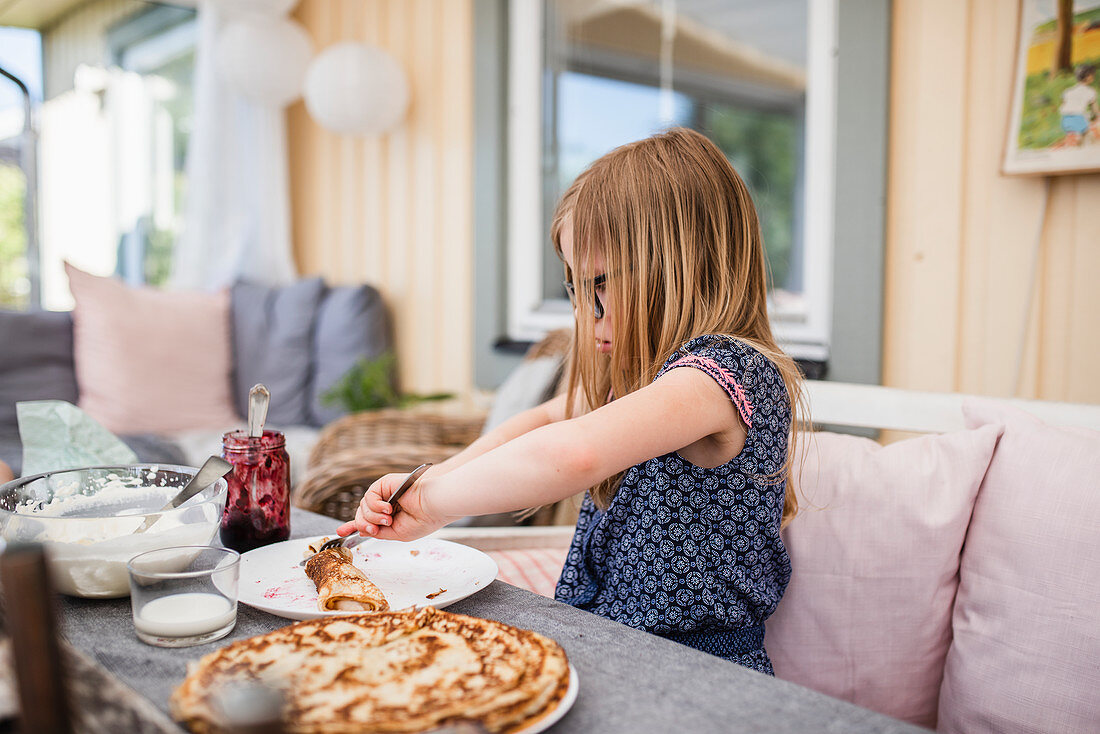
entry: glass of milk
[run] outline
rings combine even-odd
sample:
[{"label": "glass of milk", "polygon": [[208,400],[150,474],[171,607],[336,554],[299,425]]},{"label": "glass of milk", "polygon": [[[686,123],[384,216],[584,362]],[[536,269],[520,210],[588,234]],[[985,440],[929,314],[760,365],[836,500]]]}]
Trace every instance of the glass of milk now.
[{"label": "glass of milk", "polygon": [[236,623],[240,557],[235,550],[207,546],[177,546],[145,552],[132,558],[127,565],[130,583],[133,618],[137,637],[147,644],[165,647],[183,647],[202,644],[225,637],[231,632]]}]

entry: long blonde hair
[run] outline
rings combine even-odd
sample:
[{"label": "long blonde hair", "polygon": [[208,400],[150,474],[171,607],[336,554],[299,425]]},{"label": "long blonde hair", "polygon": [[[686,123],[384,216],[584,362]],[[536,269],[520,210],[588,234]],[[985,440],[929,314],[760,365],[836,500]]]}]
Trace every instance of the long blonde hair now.
[{"label": "long blonde hair", "polygon": [[[578,407],[586,413],[651,383],[666,360],[687,340],[705,334],[724,334],[747,343],[769,359],[782,375],[791,407],[792,428],[801,424],[805,413],[801,375],[793,360],[780,350],[773,337],[767,311],[767,265],[757,214],[746,185],[717,146],[698,132],[681,127],[617,148],[592,163],[565,192],[552,220],[551,238],[560,257],[563,227],[571,226],[574,266],[586,277],[576,278],[565,268],[576,289],[577,326],[570,353],[567,387],[568,416]],[[594,253],[603,255],[614,338],[609,360],[599,358],[595,348],[592,273]],[[792,471],[797,431],[792,431],[785,464],[768,481],[787,481],[782,523],[785,527],[798,509]],[[590,490],[597,507],[607,508],[622,477],[618,474]]]}]

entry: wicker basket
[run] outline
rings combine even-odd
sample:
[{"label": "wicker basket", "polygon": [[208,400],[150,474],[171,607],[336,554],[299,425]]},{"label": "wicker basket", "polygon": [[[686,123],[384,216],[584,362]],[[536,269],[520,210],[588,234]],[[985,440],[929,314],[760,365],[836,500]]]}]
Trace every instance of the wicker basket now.
[{"label": "wicker basket", "polygon": [[[293,491],[293,501],[299,507],[343,520],[352,519],[364,491],[376,480],[387,473],[409,471],[424,462],[438,463],[461,451],[479,436],[485,420],[485,416],[462,416],[392,409],[347,415],[326,426],[310,455],[306,479]],[[528,351],[527,359],[562,355],[569,349],[571,330],[554,331]],[[576,507],[560,503],[540,510],[533,520],[540,523],[576,521]]]},{"label": "wicker basket", "polygon": [[314,467],[303,482],[293,490],[294,503],[299,507],[344,521],[353,519],[364,492],[373,482],[388,473],[408,471],[422,463],[439,463],[459,452],[462,447],[418,444],[392,444],[352,450],[329,456],[321,466]]},{"label": "wicker basket", "polygon": [[419,445],[455,447],[461,449],[473,442],[480,434],[485,416],[456,416],[395,410],[390,410],[349,414],[331,423],[324,428],[310,455],[309,464],[310,471],[326,463],[330,457],[349,451],[369,451],[375,447],[393,445],[415,446]]},{"label": "wicker basket", "polygon": [[481,416],[454,416],[393,410],[346,415],[325,427],[310,456],[307,477],[292,491],[295,506],[342,520],[353,519],[363,493],[376,480],[387,473],[408,471],[425,462],[439,463],[456,454],[477,438],[484,420]]}]

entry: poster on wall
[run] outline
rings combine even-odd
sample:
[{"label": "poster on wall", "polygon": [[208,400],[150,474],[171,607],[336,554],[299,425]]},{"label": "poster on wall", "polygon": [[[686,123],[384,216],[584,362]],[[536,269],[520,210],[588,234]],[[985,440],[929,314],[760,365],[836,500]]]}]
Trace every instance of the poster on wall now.
[{"label": "poster on wall", "polygon": [[1100,0],[1021,0],[1012,106],[1003,169],[1005,173],[1045,175],[1100,171],[1100,87],[1097,83],[1100,72]]}]

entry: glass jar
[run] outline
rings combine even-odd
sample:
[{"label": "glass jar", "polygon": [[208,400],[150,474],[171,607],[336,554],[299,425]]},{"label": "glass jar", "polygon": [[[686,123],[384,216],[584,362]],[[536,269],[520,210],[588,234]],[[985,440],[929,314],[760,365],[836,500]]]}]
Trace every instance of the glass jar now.
[{"label": "glass jar", "polygon": [[222,545],[242,553],[261,546],[288,539],[290,532],[290,480],[289,457],[285,447],[285,436],[279,431],[265,430],[262,437],[251,438],[245,430],[224,433],[222,457],[235,466],[233,472],[228,475],[228,493],[220,527]]}]

